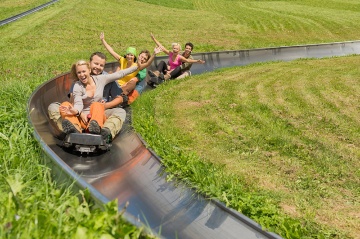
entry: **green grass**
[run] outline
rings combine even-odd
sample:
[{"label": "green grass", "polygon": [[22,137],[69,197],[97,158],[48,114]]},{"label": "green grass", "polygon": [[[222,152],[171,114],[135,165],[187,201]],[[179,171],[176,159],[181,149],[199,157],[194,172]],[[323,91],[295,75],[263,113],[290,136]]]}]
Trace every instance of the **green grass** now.
[{"label": "green grass", "polygon": [[5,19],[29,10],[46,3],[51,1],[49,0],[3,0],[1,1],[0,2],[0,20],[4,20]]},{"label": "green grass", "polygon": [[[227,69],[165,85],[154,91],[144,94],[134,106],[135,127],[163,159],[170,174],[169,179],[180,178],[210,197],[215,197],[286,238],[357,238],[359,233],[359,121],[358,56],[320,60],[302,60],[285,63],[258,64],[246,67]],[[168,1],[126,1],[118,0],[98,1],[62,0],[43,10],[0,28],[1,37],[0,72],[0,190],[0,238],[63,238],[80,237],[83,232],[89,238],[96,238],[106,234],[113,237],[140,237],[141,231],[119,221],[114,204],[110,204],[103,210],[96,209],[88,198],[52,181],[49,170],[43,161],[42,153],[27,122],[26,109],[27,100],[38,85],[69,69],[72,63],[79,59],[87,59],[93,51],[105,51],[99,40],[99,33],[104,30],[107,41],[120,53],[130,45],[151,50],[154,46],[150,38],[150,31],[166,46],[176,41],[182,44],[191,40],[195,45],[195,52],[227,50],[354,40],[358,38],[360,15],[358,1],[224,1],[177,1],[175,6]],[[1,1],[1,16],[18,14],[41,1],[30,1],[20,10],[20,2]]]}]

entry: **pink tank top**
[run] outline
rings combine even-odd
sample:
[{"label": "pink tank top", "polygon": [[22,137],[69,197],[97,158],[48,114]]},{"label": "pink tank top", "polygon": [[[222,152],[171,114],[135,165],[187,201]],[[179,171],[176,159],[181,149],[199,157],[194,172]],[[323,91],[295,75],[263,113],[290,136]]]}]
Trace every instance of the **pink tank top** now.
[{"label": "pink tank top", "polygon": [[174,52],[170,52],[169,54],[169,58],[168,61],[170,66],[170,70],[172,70],[181,65],[182,63],[181,58],[180,60],[180,55],[177,55],[176,59],[174,60],[176,61],[172,61],[173,53]]}]

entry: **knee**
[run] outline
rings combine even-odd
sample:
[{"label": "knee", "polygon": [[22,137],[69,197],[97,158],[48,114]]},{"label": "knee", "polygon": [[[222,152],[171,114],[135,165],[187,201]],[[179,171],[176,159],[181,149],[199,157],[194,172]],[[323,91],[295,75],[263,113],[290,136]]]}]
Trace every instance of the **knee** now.
[{"label": "knee", "polygon": [[114,110],[112,116],[116,117],[117,118],[118,118],[124,122],[126,117],[126,111],[122,108],[114,108]]},{"label": "knee", "polygon": [[97,107],[103,104],[99,102],[95,102],[90,105],[96,107]]},{"label": "knee", "polygon": [[62,103],[61,102],[61,106],[68,106],[72,105],[70,102],[66,101]]},{"label": "knee", "polygon": [[60,108],[60,103],[56,102],[55,103],[51,103],[48,107],[48,114],[51,120],[52,119],[56,119],[60,117],[60,113],[59,106]]},{"label": "knee", "polygon": [[58,112],[59,110],[60,103],[58,102],[53,102],[55,103],[51,103],[48,107],[48,112]]},{"label": "knee", "polygon": [[91,113],[94,109],[95,111],[100,110],[104,110],[105,108],[104,104],[99,102],[95,102],[91,104],[90,109]]}]

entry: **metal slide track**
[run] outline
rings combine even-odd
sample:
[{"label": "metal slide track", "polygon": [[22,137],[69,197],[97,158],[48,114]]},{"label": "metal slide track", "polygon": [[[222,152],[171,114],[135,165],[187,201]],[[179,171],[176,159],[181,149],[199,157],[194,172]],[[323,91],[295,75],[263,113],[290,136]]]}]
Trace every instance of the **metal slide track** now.
[{"label": "metal slide track", "polygon": [[38,11],[60,0],[53,0],[49,2],[41,5],[39,6],[24,12],[14,16],[8,18],[0,21],[0,26],[2,26],[6,24],[10,23],[17,20],[30,14]]},{"label": "metal slide track", "polygon": [[[198,239],[221,238],[242,238],[246,239],[259,238],[282,238],[276,234],[265,231],[255,222],[215,200],[208,200],[194,191],[181,185],[166,181],[166,177],[159,157],[145,146],[140,136],[133,131],[129,122],[127,122],[120,134],[114,141],[110,151],[101,155],[83,157],[65,152],[58,144],[61,134],[50,121],[47,112],[48,105],[55,101],[61,102],[67,100],[66,92],[70,89],[71,81],[67,73],[56,77],[46,82],[35,90],[28,102],[28,118],[34,129],[34,136],[40,144],[54,176],[60,182],[75,182],[75,186],[82,189],[88,188],[93,198],[101,204],[117,198],[120,211],[128,203],[125,216],[129,221],[137,225],[146,225],[150,230],[164,238],[194,238]],[[324,44],[231,51],[214,52],[194,54],[194,58],[200,58],[206,61],[205,65],[193,64],[192,73],[197,74],[220,68],[245,65],[257,62],[272,61],[288,61],[300,58],[317,58],[360,54],[360,41]],[[118,63],[110,63],[106,65],[106,71],[112,71]],[[155,64],[165,58],[159,57],[155,59]]]}]

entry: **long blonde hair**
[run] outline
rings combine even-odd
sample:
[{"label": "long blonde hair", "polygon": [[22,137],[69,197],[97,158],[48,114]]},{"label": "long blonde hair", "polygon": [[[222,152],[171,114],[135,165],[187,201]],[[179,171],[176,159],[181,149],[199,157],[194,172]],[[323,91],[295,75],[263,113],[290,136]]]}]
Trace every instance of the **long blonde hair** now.
[{"label": "long blonde hair", "polygon": [[76,70],[77,66],[86,65],[91,72],[91,70],[90,63],[88,61],[82,60],[80,60],[78,61],[72,65],[70,75],[71,73],[71,79],[72,77],[73,81],[75,81],[79,80],[77,76],[77,74]]}]

